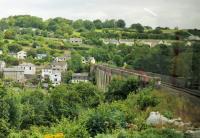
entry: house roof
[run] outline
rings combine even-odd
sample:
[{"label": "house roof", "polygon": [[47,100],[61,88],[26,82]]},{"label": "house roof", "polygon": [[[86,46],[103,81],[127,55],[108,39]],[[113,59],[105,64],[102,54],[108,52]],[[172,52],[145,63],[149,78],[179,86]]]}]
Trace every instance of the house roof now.
[{"label": "house roof", "polygon": [[19,53],[28,53],[24,51],[18,51],[20,52],[16,52]]},{"label": "house roof", "polygon": [[29,66],[34,67],[35,65],[31,63],[24,63],[19,65],[20,66]]},{"label": "house roof", "polygon": [[0,61],[0,64],[5,64],[5,62],[4,61]]},{"label": "house roof", "polygon": [[55,66],[64,66],[68,64],[65,62],[54,62],[50,65]]},{"label": "house roof", "polygon": [[72,77],[88,77],[89,74],[87,73],[76,73],[72,74]]},{"label": "house roof", "polygon": [[71,41],[76,40],[82,40],[82,38],[70,38],[70,40],[73,40]]},{"label": "house roof", "polygon": [[24,72],[23,69],[17,68],[4,68],[4,70],[2,71],[7,72]]}]

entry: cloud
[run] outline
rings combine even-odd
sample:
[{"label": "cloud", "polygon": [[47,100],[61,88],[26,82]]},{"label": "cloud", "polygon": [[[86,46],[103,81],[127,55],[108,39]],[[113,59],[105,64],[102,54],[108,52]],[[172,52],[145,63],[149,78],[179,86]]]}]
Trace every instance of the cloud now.
[{"label": "cloud", "polygon": [[156,17],[158,15],[155,13],[151,10],[147,8],[144,8],[145,11]]},{"label": "cloud", "polygon": [[198,5],[200,5],[200,0],[168,0],[166,3],[166,0],[152,0],[154,1],[148,0],[116,0],[0,0],[0,17],[6,17],[11,15],[28,14],[41,17],[46,19],[56,17],[63,17],[71,19],[77,19],[81,18],[86,19],[91,19],[91,20],[99,18],[104,20],[107,19],[124,19],[129,26],[132,23],[141,23],[144,25],[148,25],[154,27],[159,26],[163,26],[174,27],[178,26],[181,28],[200,28],[200,9]]}]

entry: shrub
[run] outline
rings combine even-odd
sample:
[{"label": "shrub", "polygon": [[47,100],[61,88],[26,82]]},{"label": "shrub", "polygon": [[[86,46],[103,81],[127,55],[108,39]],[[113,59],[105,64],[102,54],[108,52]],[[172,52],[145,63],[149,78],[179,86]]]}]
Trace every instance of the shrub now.
[{"label": "shrub", "polygon": [[141,92],[137,100],[137,104],[141,110],[145,110],[146,108],[152,106],[150,107],[154,107],[159,104],[159,101],[157,97],[150,95],[151,94],[147,91],[143,92]]},{"label": "shrub", "polygon": [[134,118],[134,114],[128,113],[129,111],[125,105],[124,104],[120,104],[120,102],[114,102],[116,103],[108,104],[104,104],[100,106],[89,114],[87,116],[85,115],[87,118],[85,121],[85,125],[87,129],[91,136],[96,136],[94,135],[110,132],[117,128],[126,128],[129,123],[133,122]]},{"label": "shrub", "polygon": [[139,86],[139,82],[136,78],[132,77],[131,77],[127,79],[117,78],[115,78],[113,79],[108,87],[108,92],[106,94],[106,99],[107,101],[120,100],[126,99],[128,95],[132,92],[134,92],[136,93],[137,89],[138,91]]}]

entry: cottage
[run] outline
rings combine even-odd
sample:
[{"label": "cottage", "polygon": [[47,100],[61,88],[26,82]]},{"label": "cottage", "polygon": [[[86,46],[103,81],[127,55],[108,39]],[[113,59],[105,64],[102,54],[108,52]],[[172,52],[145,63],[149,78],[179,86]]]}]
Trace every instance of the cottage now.
[{"label": "cottage", "polygon": [[192,40],[196,41],[200,41],[200,37],[198,36],[192,35],[188,37],[188,40],[194,41]]},{"label": "cottage", "polygon": [[63,62],[71,59],[71,54],[68,54],[62,57],[57,57],[53,60],[56,62]]},{"label": "cottage", "polygon": [[24,72],[24,70],[17,68],[4,68],[3,70],[3,74],[5,79],[10,79],[14,81],[19,82],[21,83],[25,81]]},{"label": "cottage", "polygon": [[78,44],[82,44],[82,38],[70,38],[69,42],[70,40],[70,43]]},{"label": "cottage", "polygon": [[53,71],[52,74],[50,74],[49,78],[52,83],[53,86],[56,86],[61,84],[61,72],[57,71]]},{"label": "cottage", "polygon": [[37,54],[37,55],[36,59],[40,60],[46,58],[47,56],[47,54]]},{"label": "cottage", "polygon": [[114,39],[103,39],[103,43],[106,44],[112,44],[119,45],[120,44],[118,40]]},{"label": "cottage", "polygon": [[140,40],[139,43],[139,44],[143,44],[148,45],[151,47],[154,47],[159,44],[160,41],[158,40],[146,39],[142,39],[144,40]]},{"label": "cottage", "polygon": [[89,77],[88,73],[75,73],[72,75],[72,79],[71,82],[74,83],[87,82],[89,81]]},{"label": "cottage", "polygon": [[6,63],[4,61],[0,61],[0,71],[4,71],[2,70],[6,67]]},{"label": "cottage", "polygon": [[23,51],[21,51],[17,53],[17,58],[20,59],[25,59],[27,56],[27,52]]},{"label": "cottage", "polygon": [[192,42],[188,41],[187,41],[185,45],[188,46],[192,46]]},{"label": "cottage", "polygon": [[22,64],[21,64],[17,67],[20,69],[24,70],[24,75],[35,75],[36,71],[36,66],[34,64],[28,63],[24,63]]},{"label": "cottage", "polygon": [[48,78],[52,73],[53,72],[52,69],[42,69],[42,74],[41,75],[43,79]]},{"label": "cottage", "polygon": [[131,46],[135,44],[134,40],[128,39],[120,39],[119,42],[119,44],[124,44],[130,46]]},{"label": "cottage", "polygon": [[51,65],[52,70],[54,71],[58,71],[63,72],[67,71],[67,63],[65,62],[53,62]]},{"label": "cottage", "polygon": [[95,64],[96,62],[95,58],[94,57],[90,57],[89,56],[88,61],[90,64]]},{"label": "cottage", "polygon": [[161,44],[163,44],[168,46],[172,44],[168,41],[162,40],[158,43]]},{"label": "cottage", "polygon": [[52,83],[53,86],[56,86],[61,84],[61,72],[57,71],[53,71],[52,69],[42,69],[42,74],[41,75],[43,79],[44,80],[48,78],[49,78],[49,79]]}]

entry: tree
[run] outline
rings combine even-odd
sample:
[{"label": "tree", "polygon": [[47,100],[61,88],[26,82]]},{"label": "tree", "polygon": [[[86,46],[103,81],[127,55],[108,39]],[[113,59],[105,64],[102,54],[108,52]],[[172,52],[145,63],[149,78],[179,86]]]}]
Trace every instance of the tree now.
[{"label": "tree", "polygon": [[4,38],[7,39],[15,39],[16,35],[16,31],[12,29],[9,29],[5,31],[4,34]]},{"label": "tree", "polygon": [[136,79],[131,77],[126,80],[122,78],[114,78],[111,82],[108,87],[108,90],[105,95],[106,95],[106,100],[108,101],[119,100],[126,99],[129,94],[129,93],[134,92],[136,92],[138,90],[139,86],[139,81]]},{"label": "tree", "polygon": [[8,45],[8,50],[11,52],[16,52],[14,53],[21,51],[22,49],[23,48],[19,45],[14,43]]},{"label": "tree", "polygon": [[80,55],[77,53],[73,53],[72,56],[71,60],[69,62],[69,67],[72,71],[77,72],[81,72],[81,71],[83,68],[82,59],[81,55]]},{"label": "tree", "polygon": [[77,21],[73,22],[73,28],[78,29],[82,28],[83,27],[84,27],[83,23],[84,25],[84,21],[82,20],[75,20]]},{"label": "tree", "polygon": [[7,23],[5,19],[1,19],[0,22],[0,30],[3,31],[4,31],[4,30],[9,28],[9,26],[8,21]]},{"label": "tree", "polygon": [[22,116],[22,121],[21,128],[27,129],[28,128],[32,125],[49,125],[51,120],[51,116],[49,115],[49,111],[48,107],[49,103],[48,98],[45,93],[43,93],[39,88],[38,90],[32,91],[28,91],[27,90],[26,95],[25,94],[22,98],[23,109]]},{"label": "tree", "polygon": [[68,90],[66,86],[65,85],[61,85],[61,86],[55,88],[51,93],[50,98],[50,102],[49,106],[51,113],[55,118],[60,119],[61,119],[61,117],[71,118],[72,119],[78,116],[79,112],[79,110],[78,106],[81,102],[81,100],[77,92],[72,90]]},{"label": "tree", "polygon": [[103,27],[103,24],[101,20],[97,19],[99,20],[94,20],[93,22],[95,26],[95,28],[100,29],[104,28]]},{"label": "tree", "polygon": [[8,122],[5,120],[0,118],[0,137],[2,138],[7,137],[10,131]]},{"label": "tree", "polygon": [[102,97],[102,93],[101,91],[97,89],[97,87],[90,83],[81,83],[73,86],[75,90],[76,91],[77,91],[79,95],[82,102],[82,105],[87,108],[88,107],[96,107],[101,103]]},{"label": "tree", "polygon": [[32,49],[31,49],[27,51],[27,56],[30,57],[34,58],[38,55],[37,54],[36,50]]},{"label": "tree", "polygon": [[118,66],[123,66],[123,58],[119,55],[115,55],[113,59],[114,63]]},{"label": "tree", "polygon": [[104,28],[114,28],[115,26],[115,20],[106,20],[103,24]]},{"label": "tree", "polygon": [[8,103],[9,107],[9,121],[11,128],[18,129],[20,129],[21,124],[22,120],[22,111],[21,96],[17,94],[14,92],[9,92],[9,94],[6,98],[6,102]]},{"label": "tree", "polygon": [[141,24],[137,23],[138,24],[132,24],[130,28],[133,29],[134,29],[141,33],[144,32],[144,28]]},{"label": "tree", "polygon": [[63,82],[68,83],[71,81],[72,77],[73,71],[70,70],[64,73],[62,79],[63,77]]},{"label": "tree", "polygon": [[126,24],[124,20],[121,19],[116,22],[117,27],[121,28],[125,28]]},{"label": "tree", "polygon": [[83,23],[85,29],[90,30],[94,29],[95,27],[93,23],[94,22],[88,21],[90,20],[85,20]]}]

